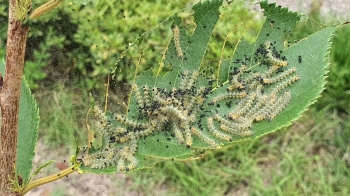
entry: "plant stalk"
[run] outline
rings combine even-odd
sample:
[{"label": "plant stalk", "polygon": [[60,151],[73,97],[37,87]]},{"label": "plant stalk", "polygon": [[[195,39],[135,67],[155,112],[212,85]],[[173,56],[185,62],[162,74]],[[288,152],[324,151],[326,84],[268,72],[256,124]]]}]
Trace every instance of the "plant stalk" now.
[{"label": "plant stalk", "polygon": [[9,10],[9,14],[6,51],[6,66],[5,77],[0,92],[1,121],[0,146],[0,191],[2,195],[16,195],[16,193],[12,193],[10,189],[11,186],[9,178],[13,179],[14,173],[14,167],[16,160],[17,141],[18,131],[19,102],[24,63],[24,58],[27,38],[29,27],[23,26],[21,20],[16,20],[14,16],[15,14],[13,8],[16,4],[16,0],[9,0],[10,9]]},{"label": "plant stalk", "polygon": [[79,170],[79,167],[75,166],[77,165],[74,165],[56,174],[51,175],[46,177],[41,178],[28,183],[28,185],[24,187],[22,191],[21,190],[20,195],[24,195],[25,194],[32,189],[44,184],[55,181],[62,178],[67,177],[68,177],[68,175],[73,173],[74,172]]}]

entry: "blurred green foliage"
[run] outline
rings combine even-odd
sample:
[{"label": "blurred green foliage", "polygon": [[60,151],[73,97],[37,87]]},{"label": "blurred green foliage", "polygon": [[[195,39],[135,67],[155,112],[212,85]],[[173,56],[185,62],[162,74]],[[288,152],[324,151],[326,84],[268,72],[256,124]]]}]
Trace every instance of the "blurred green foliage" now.
[{"label": "blurred green foliage", "polygon": [[333,109],[339,112],[345,112],[350,115],[350,53],[349,55],[350,47],[350,25],[346,25],[340,27],[337,31],[334,37],[333,44],[331,51],[331,60],[329,76],[327,80],[326,88],[322,95],[323,97],[316,106],[320,109],[326,107],[326,108]]},{"label": "blurred green foliage", "polygon": [[[38,101],[40,109],[40,115],[41,119],[40,126],[41,133],[39,130],[40,137],[49,145],[53,147],[65,146],[66,148],[70,148],[72,154],[75,150],[76,138],[79,142],[86,141],[87,136],[85,126],[85,116],[89,105],[84,103],[88,103],[88,93],[83,89],[64,85],[63,82],[59,82],[52,86],[52,89],[37,94],[36,98]],[[64,92],[69,90],[69,93]]]},{"label": "blurred green foliage", "polygon": [[[163,0],[153,1],[100,0],[84,5],[65,2],[57,8],[44,15],[31,23],[31,29],[27,43],[25,73],[26,77],[31,88],[35,90],[39,87],[38,83],[48,77],[49,80],[55,80],[55,77],[69,73],[71,77],[80,78],[82,83],[90,89],[103,87],[101,80],[108,75],[123,51],[132,43],[148,30],[160,23],[168,17],[181,9],[191,5],[186,0],[176,1],[167,1]],[[215,60],[216,65],[221,52],[222,44],[230,29],[234,28],[226,47],[234,47],[248,24],[250,29],[245,36],[246,40],[253,41],[255,35],[262,23],[256,21],[254,12],[242,2],[228,4],[221,9],[226,13],[222,17],[221,30],[213,34],[205,64],[210,65]],[[119,63],[117,81],[130,81],[134,75],[133,71],[138,59],[125,57],[122,63]],[[161,35],[147,40],[151,45],[153,52],[144,53],[142,58],[153,59],[159,56],[163,49],[164,41]],[[0,6],[0,10],[4,10],[0,15],[1,19],[0,24],[0,47],[0,55],[4,55],[7,20],[7,3]],[[149,69],[157,65],[159,59],[153,64],[142,65],[138,71]],[[33,8],[38,7],[45,0],[38,0],[33,3]],[[138,56],[141,51],[128,51],[134,56]],[[242,21],[243,25],[234,26],[235,21]]]}]

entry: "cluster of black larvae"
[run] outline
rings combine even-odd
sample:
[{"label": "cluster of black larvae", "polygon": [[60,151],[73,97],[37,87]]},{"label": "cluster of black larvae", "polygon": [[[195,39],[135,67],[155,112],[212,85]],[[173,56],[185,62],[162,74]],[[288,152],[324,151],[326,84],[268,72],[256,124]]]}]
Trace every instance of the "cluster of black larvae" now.
[{"label": "cluster of black larvae", "polygon": [[[131,170],[139,164],[135,156],[140,138],[152,137],[155,133],[170,130],[173,137],[181,144],[192,147],[195,139],[213,148],[219,147],[222,142],[230,142],[235,137],[245,137],[253,135],[253,123],[265,120],[272,121],[287,105],[292,95],[286,88],[300,79],[295,73],[296,67],[286,69],[288,62],[281,58],[273,48],[271,43],[267,42],[265,46],[258,48],[260,66],[267,66],[263,71],[250,72],[254,67],[248,67],[244,64],[234,69],[227,83],[213,89],[211,85],[198,84],[199,72],[182,71],[176,85],[169,89],[133,84],[132,86],[134,105],[139,110],[133,113],[133,117],[116,114],[107,117],[98,107],[94,108],[96,120],[94,130],[102,135],[102,149],[89,155],[82,159],[83,165],[98,169],[116,165],[118,171]],[[220,110],[219,105],[226,105],[230,110]],[[224,93],[213,93],[215,91]]]}]

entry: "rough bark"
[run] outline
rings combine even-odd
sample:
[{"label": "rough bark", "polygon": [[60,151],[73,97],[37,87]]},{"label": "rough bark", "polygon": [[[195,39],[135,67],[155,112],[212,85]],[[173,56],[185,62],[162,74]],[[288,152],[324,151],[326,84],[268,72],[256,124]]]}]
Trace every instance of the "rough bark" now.
[{"label": "rough bark", "polygon": [[[9,178],[14,179],[14,169],[16,158],[18,127],[20,91],[23,71],[26,41],[29,28],[22,25],[22,22],[14,19],[13,16],[13,11],[10,6],[8,26],[8,33],[6,51],[6,68],[3,86],[0,90],[0,103],[2,119],[1,125],[0,144],[0,195],[16,195],[9,190],[10,186]],[[9,0],[9,5],[15,5],[15,0]]]}]

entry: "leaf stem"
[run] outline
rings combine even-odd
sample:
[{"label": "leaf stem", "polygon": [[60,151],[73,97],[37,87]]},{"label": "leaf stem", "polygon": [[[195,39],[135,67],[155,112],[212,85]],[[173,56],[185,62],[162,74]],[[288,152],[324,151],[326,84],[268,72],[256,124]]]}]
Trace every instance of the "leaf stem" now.
[{"label": "leaf stem", "polygon": [[38,179],[28,183],[23,189],[20,193],[20,195],[24,195],[25,194],[32,189],[44,184],[54,181],[58,180],[58,179],[66,177],[70,174],[71,174],[76,171],[79,171],[79,167],[78,165],[74,165],[58,173],[45,177]]},{"label": "leaf stem", "polygon": [[30,19],[35,19],[42,15],[58,6],[58,5],[64,1],[65,0],[51,0],[46,3],[35,9],[30,16]]}]

